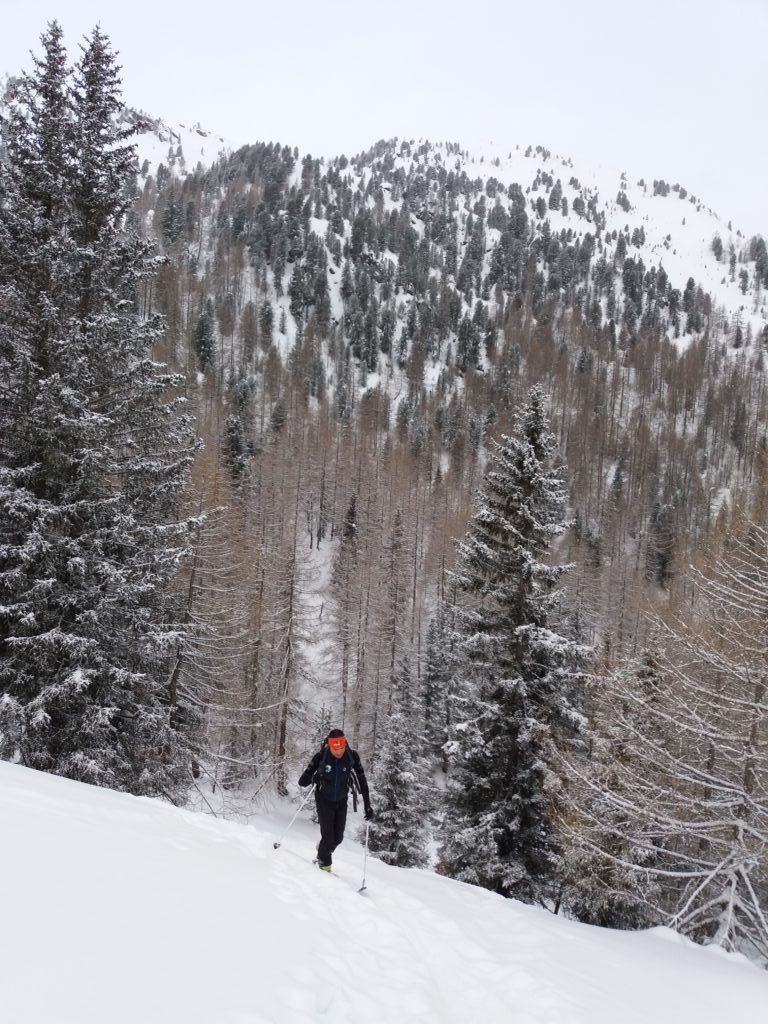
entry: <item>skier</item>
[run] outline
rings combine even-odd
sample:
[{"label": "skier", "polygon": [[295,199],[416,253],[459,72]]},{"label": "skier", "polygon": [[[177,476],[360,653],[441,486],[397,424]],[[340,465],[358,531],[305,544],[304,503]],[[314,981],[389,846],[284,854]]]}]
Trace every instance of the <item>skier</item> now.
[{"label": "skier", "polygon": [[332,852],[340,845],[343,839],[347,813],[348,790],[353,787],[353,799],[356,807],[355,788],[361,793],[364,805],[365,819],[370,821],[373,817],[367,782],[358,753],[347,746],[346,738],[342,730],[335,729],[330,731],[321,748],[314,756],[298,781],[299,786],[305,787],[316,783],[315,797],[321,832],[321,838],[317,851],[317,863],[322,870],[331,871]]}]

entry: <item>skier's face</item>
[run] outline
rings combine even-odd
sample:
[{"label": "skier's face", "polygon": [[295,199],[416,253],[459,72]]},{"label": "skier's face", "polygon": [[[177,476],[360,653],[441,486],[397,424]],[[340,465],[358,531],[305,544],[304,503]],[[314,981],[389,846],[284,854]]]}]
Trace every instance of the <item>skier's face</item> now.
[{"label": "skier's face", "polygon": [[343,735],[339,737],[329,737],[327,742],[330,750],[334,757],[341,758],[346,748],[346,739]]}]

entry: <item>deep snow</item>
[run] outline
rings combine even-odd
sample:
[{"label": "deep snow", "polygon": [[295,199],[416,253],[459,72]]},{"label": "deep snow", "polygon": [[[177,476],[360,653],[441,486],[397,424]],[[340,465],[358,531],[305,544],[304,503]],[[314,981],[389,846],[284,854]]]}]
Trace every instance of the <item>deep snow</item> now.
[{"label": "deep snow", "polygon": [[645,933],[618,933],[577,924],[424,871],[406,871],[368,859],[368,893],[359,895],[363,852],[350,838],[336,854],[335,875],[324,875],[311,864],[316,829],[303,814],[278,851],[272,847],[294,810],[287,804],[247,826],[67,781],[0,763],[0,908],[0,1023],[9,1024],[305,1024],[329,1019],[338,1024],[545,1024],[717,1024],[768,1020],[768,976],[741,958],[697,947],[663,929]]}]

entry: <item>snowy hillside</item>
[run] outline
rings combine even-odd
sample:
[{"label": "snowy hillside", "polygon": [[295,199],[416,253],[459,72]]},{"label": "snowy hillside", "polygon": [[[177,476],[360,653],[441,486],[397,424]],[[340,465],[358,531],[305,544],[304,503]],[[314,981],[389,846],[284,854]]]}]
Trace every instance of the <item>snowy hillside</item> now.
[{"label": "snowy hillside", "polygon": [[[552,153],[547,147],[518,145],[513,151],[477,155],[421,140],[416,144],[401,144],[400,154],[391,161],[392,171],[410,174],[420,165],[429,178],[429,169],[441,166],[476,183],[479,195],[485,190],[489,214],[495,204],[510,210],[505,193],[519,186],[534,232],[556,235],[565,234],[577,246],[587,235],[596,240],[607,261],[623,261],[625,255],[644,261],[644,269],[663,273],[682,293],[690,276],[711,297],[713,305],[758,336],[768,322],[763,292],[744,234],[680,184],[642,178],[596,161],[592,165],[576,164],[570,157]],[[491,226],[493,218],[489,216],[487,233],[488,253],[499,243],[502,232]],[[419,220],[429,223],[428,201],[420,212],[418,203],[411,204]],[[368,184],[367,158],[356,183],[361,190]],[[722,246],[717,257],[711,248],[717,235]],[[486,259],[484,271],[491,268],[491,259]],[[356,158],[352,168],[362,169]]]},{"label": "snowy hillside", "polygon": [[127,108],[123,116],[124,122],[139,125],[139,133],[136,138],[139,167],[144,170],[143,178],[148,174],[157,174],[157,168],[161,163],[172,169],[179,175],[194,171],[198,164],[207,167],[231,148],[223,137],[219,136],[197,124],[189,126],[180,123],[173,124]]},{"label": "snowy hillside", "polygon": [[[260,143],[228,153],[212,171],[199,204],[203,219],[186,225],[186,258],[197,262],[202,248],[212,254],[218,244],[244,245],[250,265],[235,291],[270,302],[281,337],[274,340],[284,360],[313,316],[321,340],[337,326],[372,377],[365,382],[369,388],[405,365],[415,346],[433,361],[424,381],[431,390],[441,366],[490,370],[497,341],[514,311],[529,306],[535,320],[574,344],[581,323],[606,332],[612,349],[664,334],[682,352],[702,336],[734,351],[768,338],[768,317],[764,298],[768,276],[768,254],[762,237],[745,237],[680,184],[642,178],[601,165],[581,166],[540,146],[520,146],[504,154],[479,157],[451,144],[391,139],[349,159],[319,160],[290,147]],[[190,166],[184,147],[170,146],[156,193],[151,186],[151,161],[141,177],[147,228],[169,252],[183,235],[178,180]],[[194,220],[198,207],[189,201],[202,184],[185,179],[186,209]],[[394,396],[403,389],[396,379],[389,390]],[[218,309],[226,296],[216,294]]]},{"label": "snowy hillside", "polygon": [[[143,179],[149,174],[156,175],[158,166],[162,163],[180,176],[193,171],[199,164],[207,168],[233,148],[226,139],[197,123],[190,125],[170,122],[126,106],[119,119],[122,124],[139,127],[135,139],[139,167],[144,170]],[[0,115],[11,100],[11,90],[18,80],[12,76],[0,74]]]},{"label": "snowy hillside", "polygon": [[[691,280],[706,299],[706,321],[714,336],[732,341],[736,329],[750,341],[768,331],[768,310],[764,299],[768,259],[763,244],[755,248],[754,239],[680,183],[641,177],[630,168],[621,171],[601,161],[587,165],[538,145],[518,144],[514,150],[473,154],[451,144],[393,139],[351,159],[316,160],[297,149],[293,169],[285,185],[289,188],[308,186],[305,164],[314,165],[316,179],[342,170],[347,188],[365,195],[364,207],[393,214],[402,204],[392,199],[398,176],[409,184],[400,197],[408,199],[418,237],[443,245],[432,224],[438,211],[436,190],[439,173],[461,176],[473,186],[459,189],[464,199],[458,234],[458,262],[473,247],[465,215],[482,199],[481,217],[488,216],[478,274],[486,286],[475,290],[489,301],[489,283],[504,276],[494,272],[493,252],[504,242],[507,214],[514,214],[516,196],[529,220],[530,237],[540,241],[535,265],[548,292],[567,292],[572,262],[582,256],[592,267],[574,293],[584,305],[584,314],[596,322],[621,321],[628,278],[637,270],[636,293],[638,320],[654,306],[654,317],[646,316],[642,326],[661,326],[684,347],[705,328],[700,316],[677,317],[676,309],[682,298],[686,314],[691,312],[683,293]],[[136,138],[140,188],[144,188],[162,164],[175,180],[231,158],[236,146],[201,125],[173,123],[126,106],[121,119],[140,128]],[[615,309],[603,298],[598,260],[621,267],[627,258],[632,269],[617,277]],[[345,203],[325,185],[326,216],[312,217],[311,230],[321,239],[330,226],[328,211]],[[391,251],[377,252],[375,261],[367,249],[377,280],[389,261],[395,269],[402,257]],[[342,310],[340,275],[327,282],[335,322]],[[571,251],[562,267],[547,250],[551,236]],[[289,310],[288,298],[281,302],[284,280],[269,295],[276,309]],[[0,108],[7,100],[7,88],[13,79],[0,79]],[[345,244],[352,239],[352,220],[338,233]],[[296,340],[289,318],[287,341]],[[488,309],[498,317],[497,304],[492,300]],[[324,255],[332,266],[333,251],[326,249]],[[248,236],[252,260],[255,255],[252,237]]]},{"label": "snowy hillside", "polygon": [[[546,209],[552,231],[572,230],[577,237],[594,230],[594,213],[605,217],[603,236],[610,232],[624,233],[630,239],[642,229],[642,241],[629,245],[629,252],[640,256],[647,266],[662,267],[681,290],[690,275],[731,316],[741,315],[743,323],[750,322],[756,335],[766,325],[766,312],[762,294],[749,287],[755,270],[746,258],[744,237],[738,227],[720,216],[679,183],[648,180],[638,176],[631,168],[624,172],[596,160],[592,165],[575,164],[570,158],[554,154],[542,147],[521,147],[514,151],[464,162],[464,169],[470,177],[487,178],[493,174],[504,184],[521,183],[529,199],[534,201],[545,187],[546,177],[560,179],[567,212]],[[742,293],[737,275],[731,281],[727,255],[716,258],[711,246],[715,234],[721,238],[725,254],[732,244],[736,254],[745,257],[738,267],[748,266],[747,289]],[[574,202],[583,198],[588,210],[587,219],[574,212]],[[606,246],[608,259],[616,254],[616,238]]]},{"label": "snowy hillside", "polygon": [[358,895],[363,860],[359,846],[348,841],[337,855],[336,876],[325,876],[310,864],[315,831],[308,818],[293,829],[278,852],[271,845],[288,820],[289,807],[245,826],[52,777],[4,763],[0,765],[0,809],[4,838],[0,853],[0,895],[4,922],[0,967],[0,1020],[5,1024],[295,1024],[331,1019],[338,1024],[452,1024],[510,1024],[712,1024],[762,1021],[768,1001],[768,976],[739,958],[699,948],[665,930],[641,934],[611,932],[569,922],[430,873],[400,870],[368,860],[368,894]]}]

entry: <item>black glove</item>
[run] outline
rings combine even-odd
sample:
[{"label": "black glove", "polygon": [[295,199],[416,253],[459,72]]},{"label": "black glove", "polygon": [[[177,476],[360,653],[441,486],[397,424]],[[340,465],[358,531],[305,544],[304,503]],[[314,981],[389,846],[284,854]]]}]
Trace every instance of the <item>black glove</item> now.
[{"label": "black glove", "polygon": [[372,808],[370,804],[365,807],[364,812],[364,817],[366,821],[370,821],[374,820],[374,813]]}]

